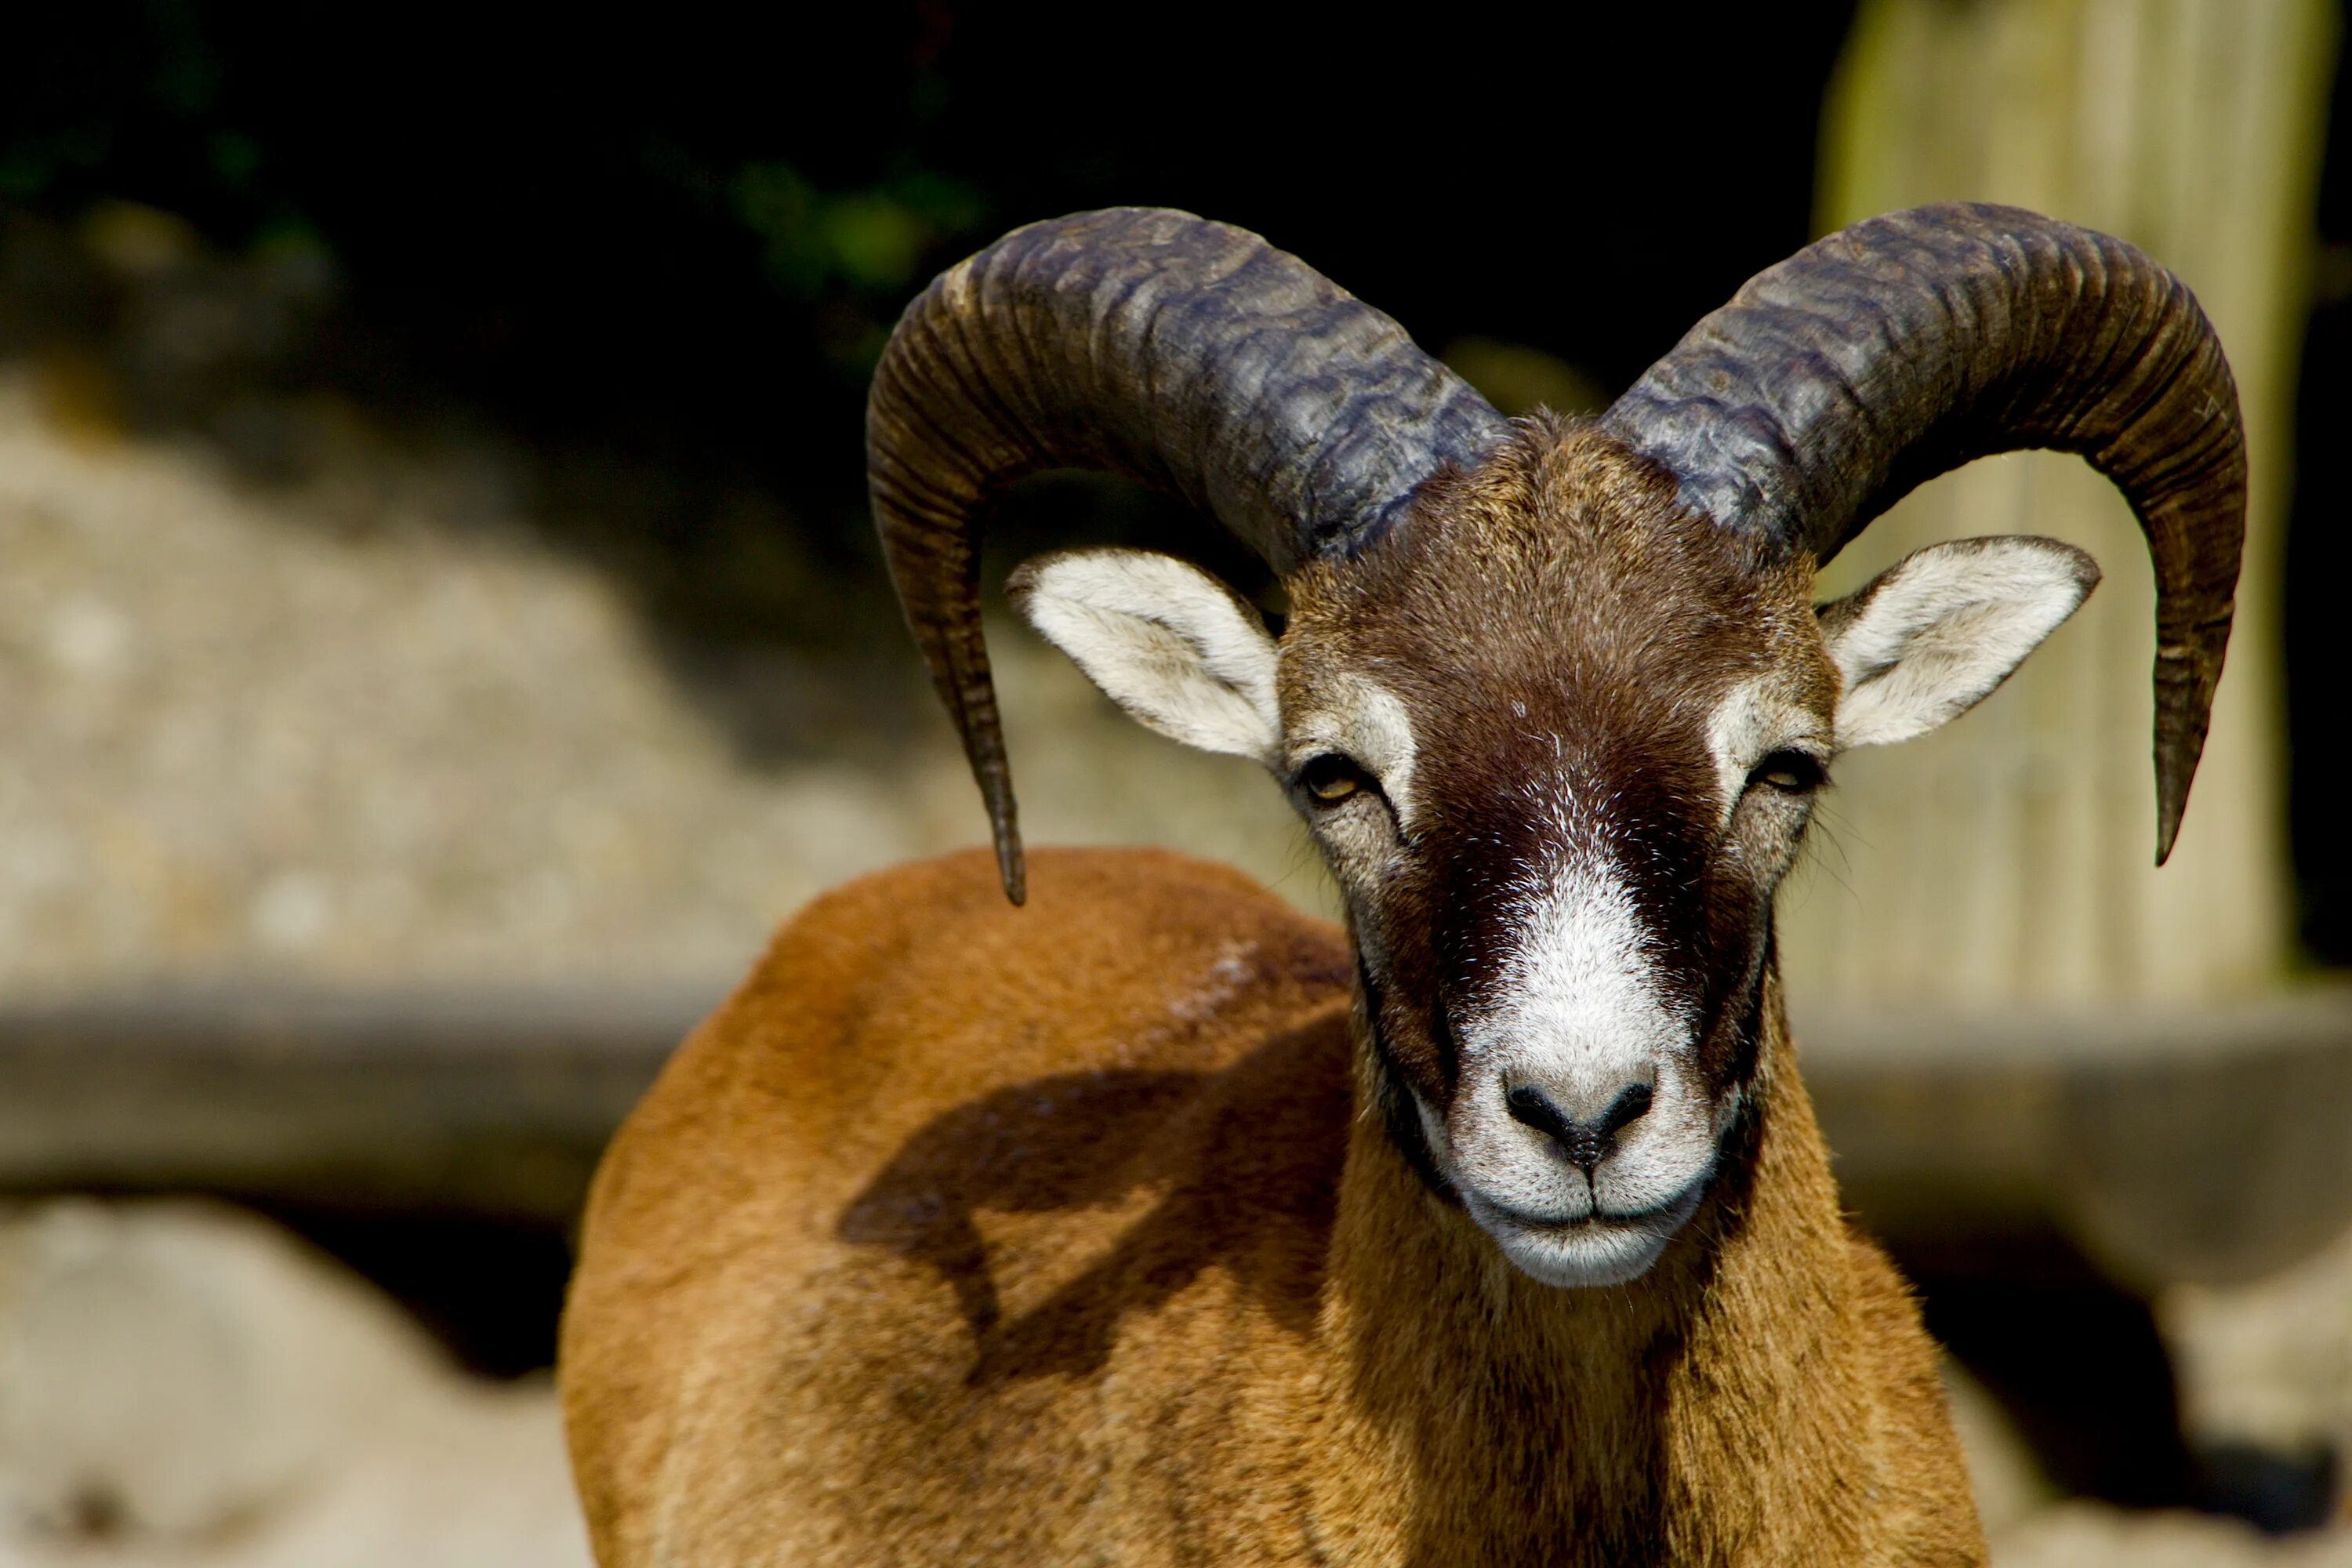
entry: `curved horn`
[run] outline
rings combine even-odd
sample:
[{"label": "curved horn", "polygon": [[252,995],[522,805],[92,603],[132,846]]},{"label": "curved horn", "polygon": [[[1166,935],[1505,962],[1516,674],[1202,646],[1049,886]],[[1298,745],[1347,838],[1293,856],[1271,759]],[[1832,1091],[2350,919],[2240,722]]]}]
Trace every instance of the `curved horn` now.
[{"label": "curved horn", "polygon": [[2131,502],[2151,550],[2158,588],[2154,736],[2160,864],[2169,854],[2205,737],[2227,642],[2244,528],[2245,457],[2235,385],[2215,334],[2186,285],[2129,244],[2019,209],[1981,204],[1917,207],[1853,225],[1751,279],[1727,305],[1703,320],[1602,417],[1605,426],[1675,474],[1685,503],[1728,526],[1755,531],[1823,561],[1917,484],[1980,456],[2033,447],[2077,452],[2115,482]]},{"label": "curved horn", "polygon": [[943,274],[909,306],[881,356],[867,405],[867,461],[872,506],[893,584],[987,801],[1005,892],[1019,904],[1025,888],[1015,809],[980,616],[977,574],[978,512],[993,493],[1023,475],[1051,467],[1098,468],[1168,489],[1214,516],[1281,572],[1311,556],[1349,553],[1391,521],[1416,486],[1446,461],[1471,462],[1506,425],[1471,388],[1413,345],[1400,326],[1252,234],[1168,209],[1108,209],[1022,227]]}]

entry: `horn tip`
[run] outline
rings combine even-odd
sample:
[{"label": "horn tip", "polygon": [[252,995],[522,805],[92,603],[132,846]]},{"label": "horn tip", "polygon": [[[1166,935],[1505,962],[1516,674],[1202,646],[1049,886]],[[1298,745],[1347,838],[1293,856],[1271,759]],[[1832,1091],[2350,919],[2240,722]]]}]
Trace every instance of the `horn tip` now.
[{"label": "horn tip", "polygon": [[1024,906],[1026,901],[1025,859],[1017,830],[1008,822],[999,824],[995,835],[995,850],[1000,878],[1008,901],[1014,907]]},{"label": "horn tip", "polygon": [[2178,787],[2159,787],[2158,803],[2157,846],[2154,864],[2159,868],[2166,865],[2175,847],[2185,809],[2187,790],[2184,784]]},{"label": "horn tip", "polygon": [[[2161,725],[2155,752],[2156,775],[2157,839],[2156,866],[2164,867],[2174,850],[2203,748],[2205,728],[2201,722],[2184,734],[2182,725]],[[2205,700],[2210,711],[2210,696]]]}]

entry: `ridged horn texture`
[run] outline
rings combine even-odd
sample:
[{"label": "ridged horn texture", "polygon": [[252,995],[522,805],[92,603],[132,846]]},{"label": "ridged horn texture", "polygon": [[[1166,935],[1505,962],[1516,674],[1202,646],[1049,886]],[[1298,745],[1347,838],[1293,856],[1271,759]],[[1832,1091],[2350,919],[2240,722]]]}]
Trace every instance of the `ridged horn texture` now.
[{"label": "ridged horn texture", "polygon": [[1172,492],[1217,519],[1280,572],[1313,555],[1348,555],[1392,521],[1414,489],[1447,460],[1469,465],[1507,428],[1500,416],[1391,321],[1253,234],[1173,210],[1127,208],[1081,214],[1018,229],[942,275],[909,306],[883,353],[866,412],[869,489],[877,529],[898,595],[987,800],[1005,892],[1019,904],[1025,888],[1014,801],[980,617],[977,574],[978,515],[994,491],[1034,470],[1067,466],[1108,470]]},{"label": "ridged horn texture", "polygon": [[2245,456],[2236,388],[2215,333],[2186,285],[2129,244],[2014,207],[1946,204],[1861,221],[1758,275],[1693,330],[1603,416],[1602,425],[1675,474],[1685,503],[1727,526],[1754,531],[1823,561],[1917,484],[1980,456],[2028,447],[2077,452],[2116,484],[2132,504],[2152,552],[2158,590],[2154,731],[2159,865],[2169,855],[2204,742],[2230,629],[2244,531]]}]

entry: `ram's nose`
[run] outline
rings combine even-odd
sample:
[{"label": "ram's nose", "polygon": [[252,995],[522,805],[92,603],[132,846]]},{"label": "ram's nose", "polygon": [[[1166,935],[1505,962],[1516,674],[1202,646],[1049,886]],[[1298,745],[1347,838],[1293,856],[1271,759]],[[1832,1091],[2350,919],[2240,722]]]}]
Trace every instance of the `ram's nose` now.
[{"label": "ram's nose", "polygon": [[1533,1083],[1521,1083],[1507,1089],[1505,1105],[1515,1120],[1545,1135],[1559,1156],[1590,1174],[1613,1150],[1622,1130],[1649,1112],[1654,1098],[1654,1076],[1645,1073],[1622,1082],[1607,1085],[1597,1092],[1557,1094]]}]

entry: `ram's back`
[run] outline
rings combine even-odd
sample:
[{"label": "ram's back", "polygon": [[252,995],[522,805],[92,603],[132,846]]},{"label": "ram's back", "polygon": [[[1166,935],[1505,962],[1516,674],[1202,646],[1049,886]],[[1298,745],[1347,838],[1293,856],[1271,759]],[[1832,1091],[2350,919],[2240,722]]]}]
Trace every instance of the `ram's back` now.
[{"label": "ram's back", "polygon": [[[1138,1520],[1136,1485],[1197,1493],[1202,1453],[1248,1470],[1283,1460],[1231,1450],[1265,1423],[1234,1403],[1292,1398],[1278,1368],[1311,1339],[1349,1105],[1345,943],[1231,870],[1157,851],[1037,853],[1024,910],[1006,905],[988,858],[970,853],[871,876],[819,900],[781,931],[749,979],[682,1047],[613,1143],[593,1187],[564,1329],[562,1375],[573,1464],[606,1568],[681,1562],[1065,1560]],[[1216,1376],[1236,1356],[1258,1356],[1268,1377]]]}]

